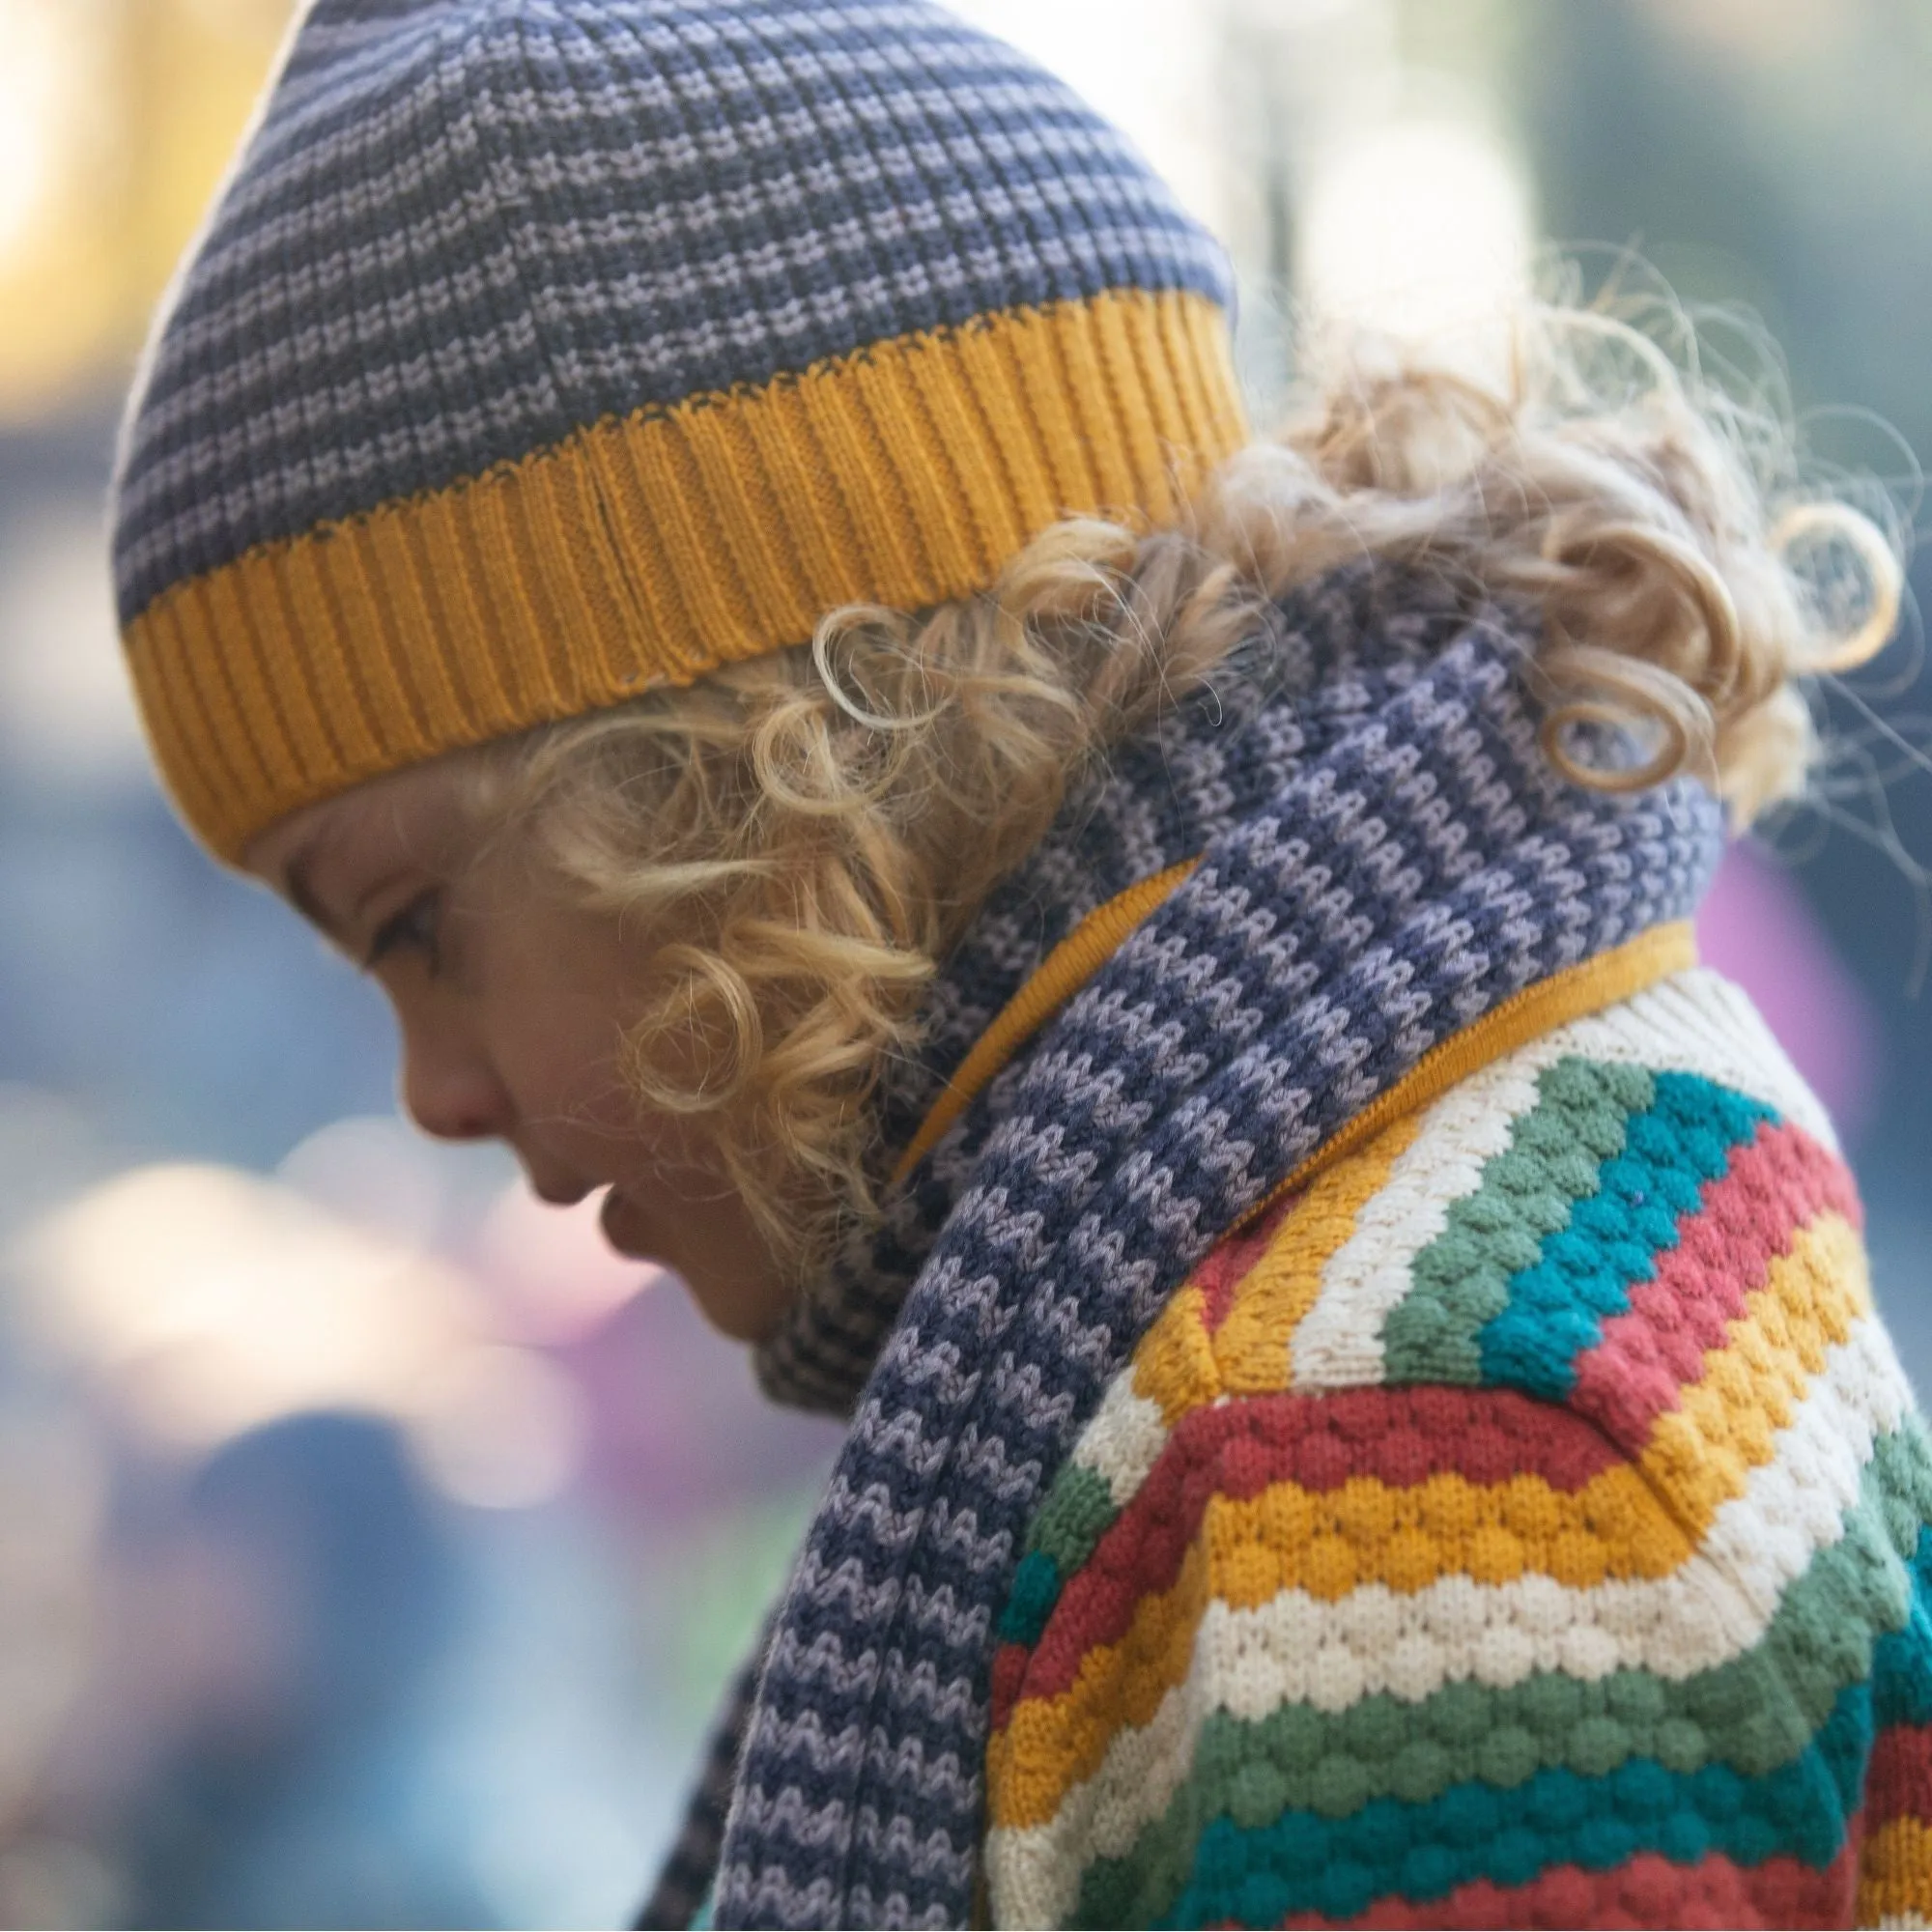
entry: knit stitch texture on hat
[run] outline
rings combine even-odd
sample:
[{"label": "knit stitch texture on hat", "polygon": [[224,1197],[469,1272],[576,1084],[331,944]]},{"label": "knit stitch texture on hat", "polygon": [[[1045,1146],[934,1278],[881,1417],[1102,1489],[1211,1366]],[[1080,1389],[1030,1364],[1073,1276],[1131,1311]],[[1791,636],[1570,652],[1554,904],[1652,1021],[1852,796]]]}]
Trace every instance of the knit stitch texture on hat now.
[{"label": "knit stitch texture on hat", "polygon": [[1026,540],[1068,511],[1159,523],[1246,433],[1228,353],[1226,260],[1122,137],[1026,57],[923,0],[323,0],[308,13],[158,326],[126,427],[117,489],[115,557],[121,618],[141,705],[162,771],[189,823],[224,857],[292,808],[384,771],[806,639],[826,611],[854,600],[916,609],[985,586]]},{"label": "knit stitch texture on hat", "polygon": [[645,1922],[685,1923],[714,1868],[720,1926],[973,1923],[997,1631],[1034,1513],[1103,1394],[1189,1270],[1307,1156],[1443,1042],[1524,988],[1693,910],[1721,843],[1718,805],[1690,780],[1632,797],[1577,789],[1548,768],[1520,669],[1533,637],[1520,618],[1369,567],[1340,573],[1288,599],[1226,668],[1115,760],[989,904],[943,976],[928,1063],[887,1101],[903,1138],[967,1046],[1079,918],[1137,880],[1198,855],[1196,870],[973,1102],[901,1191],[886,1226],[799,1306],[759,1365],[774,1393],[853,1413],[851,1430],[753,1676],[741,1683],[701,1791]]}]

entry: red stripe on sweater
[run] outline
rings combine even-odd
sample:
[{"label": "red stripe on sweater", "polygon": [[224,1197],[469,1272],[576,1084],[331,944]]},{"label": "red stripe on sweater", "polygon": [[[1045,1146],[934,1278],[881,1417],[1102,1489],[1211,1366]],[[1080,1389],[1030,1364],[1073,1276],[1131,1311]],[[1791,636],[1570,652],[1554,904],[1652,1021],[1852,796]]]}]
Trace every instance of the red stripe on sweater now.
[{"label": "red stripe on sweater", "polygon": [[1210,1335],[1220,1328],[1234,1301],[1236,1289],[1262,1259],[1289,1215],[1301,1199],[1300,1190],[1275,1204],[1251,1232],[1222,1238],[1197,1267],[1189,1281],[1201,1289],[1204,1299],[1204,1325]]},{"label": "red stripe on sweater", "polygon": [[1643,1853],[1607,1871],[1592,1872],[1571,1865],[1549,1869],[1526,1885],[1508,1889],[1485,1880],[1459,1888],[1443,1898],[1420,1904],[1395,1898],[1378,1901],[1364,1917],[1347,1921],[1298,1914],[1281,1921],[1287,1927],[1313,1928],[1346,1924],[1407,1932],[1407,1928],[1548,1927],[1755,1927],[1851,1924],[1857,1886],[1859,1834],[1855,1831],[1831,1865],[1821,1870],[1783,1855],[1747,1868],[1716,1854],[1692,1865],[1675,1865],[1657,1853]]},{"label": "red stripe on sweater", "polygon": [[994,1733],[1004,1729],[1024,1690],[1027,1665],[1031,1653],[1025,1645],[1017,1642],[1007,1642],[996,1647],[991,1672],[990,1719]]},{"label": "red stripe on sweater", "polygon": [[1025,1674],[1026,1696],[1052,1696],[1070,1687],[1087,1650],[1124,1637],[1141,1599],[1172,1588],[1211,1497],[1247,1498],[1284,1480],[1320,1494],[1363,1475],[1400,1489],[1418,1486],[1438,1473],[1453,1473],[1486,1487],[1528,1473],[1572,1493],[1623,1457],[1591,1423],[1517,1391],[1430,1387],[1264,1394],[1191,1411],[1182,1417],[1140,1489],[1101,1537],[1085,1566],[1067,1580]]},{"label": "red stripe on sweater", "polygon": [[1880,1731],[1873,1748],[1865,1783],[1867,1831],[1900,1817],[1913,1817],[1932,1825],[1932,1726],[1898,1725]]},{"label": "red stripe on sweater", "polygon": [[1572,1403],[1634,1456],[1640,1453],[1659,1415],[1677,1408],[1683,1388],[1702,1378],[1706,1351],[1723,1346],[1727,1324],[1741,1314],[1747,1294],[1761,1287],[1773,1259],[1789,1251],[1796,1232],[1830,1208],[1860,1224],[1856,1187],[1844,1165],[1799,1127],[1767,1122],[1753,1139],[1734,1150],[1726,1173],[1704,1187],[1698,1209],[1680,1223],[1677,1245],[1657,1257],[1654,1279],[1632,1286],[1629,1310],[1603,1322],[1600,1342],[1577,1358]]}]

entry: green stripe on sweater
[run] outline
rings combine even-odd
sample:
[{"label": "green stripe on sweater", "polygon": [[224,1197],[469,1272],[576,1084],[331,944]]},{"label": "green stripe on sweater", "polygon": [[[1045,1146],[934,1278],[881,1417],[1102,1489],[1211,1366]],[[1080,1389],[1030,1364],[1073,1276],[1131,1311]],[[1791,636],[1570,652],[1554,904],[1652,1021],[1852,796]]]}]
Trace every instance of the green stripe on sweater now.
[{"label": "green stripe on sweater", "polygon": [[1570,1057],[1544,1070],[1538,1081],[1536,1104],[1513,1122],[1510,1147],[1486,1163],[1476,1191],[1450,1204],[1444,1228],[1413,1260],[1408,1293],[1386,1317],[1383,1335],[1386,1381],[1479,1386],[1483,1374],[1478,1332],[1507,1306],[1510,1277],[1537,1261],[1544,1239],[1569,1224],[1574,1203],[1597,1191],[1601,1166],[1625,1149],[1629,1118],[1653,1103],[1656,1078],[1641,1067]]},{"label": "green stripe on sweater", "polygon": [[1413,1704],[1378,1692],[1334,1715],[1294,1703],[1253,1720],[1216,1710],[1203,1724],[1187,1777],[1123,1856],[1096,1861],[1084,1875],[1073,1923],[1116,1923],[1130,1898],[1141,1911],[1151,1894],[1171,1900],[1184,1887],[1200,1835],[1217,1816],[1252,1831],[1296,1809],[1343,1818],[1378,1798],[1423,1805],[1471,1778],[1507,1790],[1548,1769],[1600,1778],[1638,1757],[1687,1776],[1716,1763],[1756,1779],[1794,1760],[1810,1743],[1843,1690],[1868,1677],[1878,1637],[1905,1626],[1911,1607],[1910,1559],[1920,1522],[1932,1514],[1932,1450],[1917,1418],[1878,1440],[1838,1542],[1822,1548],[1785,1592],[1760,1642],[1739,1658],[1676,1682],[1644,1670],[1619,1670],[1594,1682],[1545,1671],[1506,1690],[1459,1681]]}]

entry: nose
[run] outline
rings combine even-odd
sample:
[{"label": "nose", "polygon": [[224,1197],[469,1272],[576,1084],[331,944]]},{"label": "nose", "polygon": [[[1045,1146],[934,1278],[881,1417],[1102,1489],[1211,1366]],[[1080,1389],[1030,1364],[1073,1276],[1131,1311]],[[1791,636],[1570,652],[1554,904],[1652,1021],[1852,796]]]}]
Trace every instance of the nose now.
[{"label": "nose", "polygon": [[463,1141],[508,1137],[514,1122],[513,1102],[478,1043],[458,1028],[425,1022],[403,1021],[400,1039],[399,1096],[407,1113],[424,1132],[437,1139]]}]

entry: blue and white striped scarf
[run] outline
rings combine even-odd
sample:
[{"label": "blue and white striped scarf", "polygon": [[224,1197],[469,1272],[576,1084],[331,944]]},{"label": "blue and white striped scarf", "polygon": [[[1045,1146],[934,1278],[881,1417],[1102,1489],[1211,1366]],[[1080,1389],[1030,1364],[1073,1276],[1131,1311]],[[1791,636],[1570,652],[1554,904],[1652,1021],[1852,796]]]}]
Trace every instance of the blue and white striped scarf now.
[{"label": "blue and white striped scarf", "polygon": [[1633,798],[1564,783],[1540,753],[1525,624],[1387,572],[1360,566],[1293,595],[1228,665],[1071,802],[1047,839],[985,907],[935,989],[929,1049],[886,1096],[887,1139],[903,1146],[949,1071],[1048,951],[1089,911],[1133,883],[1199,853],[1201,866],[976,1099],[902,1191],[884,1229],[800,1305],[758,1367],[776,1398],[852,1412],[851,1429],[762,1647],[727,1704],[691,1817],[641,1922],[685,1924],[711,1883],[717,1925],[965,1925],[974,1914],[993,1634],[1030,1514],[1099,1399],[1167,1298],[1218,1237],[1312,1151],[1441,1040],[1527,984],[1694,910],[1721,847],[1719,807],[1690,780]]}]

